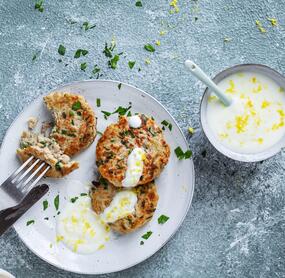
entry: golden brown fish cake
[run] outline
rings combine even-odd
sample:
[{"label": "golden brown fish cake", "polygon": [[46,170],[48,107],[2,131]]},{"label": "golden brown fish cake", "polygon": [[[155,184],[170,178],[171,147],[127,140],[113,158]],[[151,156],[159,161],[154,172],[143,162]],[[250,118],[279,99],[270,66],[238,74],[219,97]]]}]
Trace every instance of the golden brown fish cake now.
[{"label": "golden brown fish cake", "polygon": [[73,94],[64,92],[54,92],[44,97],[44,101],[47,107],[53,114],[55,121],[55,125],[51,132],[50,137],[54,138],[60,146],[64,153],[71,156],[86,148],[94,141],[96,134],[96,118],[92,109],[83,96]]},{"label": "golden brown fish cake", "polygon": [[[144,185],[137,186],[133,189],[137,196],[137,202],[135,206],[135,211],[127,216],[112,223],[108,223],[113,230],[119,233],[124,234],[132,232],[138,229],[151,220],[156,209],[159,197],[157,191],[156,186],[153,181],[149,183]],[[100,214],[109,206],[117,192],[119,192],[121,189],[107,182],[104,184],[96,183],[92,190],[91,196],[92,200],[92,206],[94,210],[97,214]]]},{"label": "golden brown fish cake", "polygon": [[96,163],[100,174],[112,184],[118,187],[122,187],[122,182],[125,177],[128,157],[132,150],[137,147],[143,148],[146,154],[144,161],[143,172],[138,185],[146,184],[158,177],[165,166],[168,162],[170,154],[170,149],[164,138],[162,130],[155,122],[152,118],[147,117],[143,114],[137,115],[141,118],[142,124],[140,128],[133,128],[129,126],[128,119],[124,116],[120,117],[117,123],[109,125],[98,142],[96,149]]},{"label": "golden brown fish cake", "polygon": [[78,162],[70,160],[70,157],[63,153],[56,141],[54,140],[32,132],[25,131],[22,135],[19,149],[17,149],[17,154],[22,162],[26,161],[29,157],[33,156],[45,162],[51,166],[51,169],[44,175],[47,177],[60,178],[68,174],[79,167]]}]

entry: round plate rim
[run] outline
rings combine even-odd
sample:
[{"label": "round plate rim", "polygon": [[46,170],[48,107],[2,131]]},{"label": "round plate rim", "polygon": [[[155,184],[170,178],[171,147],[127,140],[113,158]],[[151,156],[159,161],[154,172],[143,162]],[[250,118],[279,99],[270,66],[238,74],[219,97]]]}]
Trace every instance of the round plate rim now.
[{"label": "round plate rim", "polygon": [[[97,274],[107,274],[114,273],[128,269],[138,264],[143,262],[151,257],[159,251],[163,247],[168,243],[177,232],[181,226],[185,219],[187,215],[191,205],[194,193],[195,185],[195,172],[193,158],[189,160],[193,173],[191,182],[193,186],[188,198],[189,200],[186,210],[179,223],[172,233],[152,254],[148,255],[143,259],[135,262],[125,267],[115,270],[111,271],[97,272],[90,272],[78,271],[70,270],[60,265],[55,264],[50,262],[42,256],[35,250],[31,249],[26,242],[20,235],[15,227],[12,228],[16,231],[17,235],[28,249],[39,258],[47,263],[52,266],[65,271],[80,274],[94,275]],[[188,143],[180,127],[170,112],[166,108],[163,104],[162,104],[155,98],[143,90],[138,88],[135,86],[130,84],[115,80],[101,79],[90,79],[86,80],[80,80],[67,83],[58,86],[48,91],[47,93],[41,94],[32,101],[28,106],[32,105],[45,95],[46,95],[54,91],[59,90],[64,87],[89,82],[104,82],[108,83],[121,84],[132,88],[140,92],[153,100],[157,104],[163,108],[177,126],[179,132],[182,137],[184,142],[188,147]],[[4,144],[7,139],[7,134],[10,129],[14,124],[21,116],[25,110],[25,107],[15,118],[10,125],[6,131],[4,136],[2,142],[0,149],[0,155]]]}]

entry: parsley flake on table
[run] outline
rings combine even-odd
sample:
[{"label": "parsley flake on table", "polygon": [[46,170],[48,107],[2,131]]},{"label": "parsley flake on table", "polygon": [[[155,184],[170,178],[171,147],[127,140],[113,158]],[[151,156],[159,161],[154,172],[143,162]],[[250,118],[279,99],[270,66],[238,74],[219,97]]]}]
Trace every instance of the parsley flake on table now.
[{"label": "parsley flake on table", "polygon": [[82,71],[85,71],[87,67],[87,63],[85,62],[83,63],[81,63],[80,68]]},{"label": "parsley flake on table", "polygon": [[35,223],[35,221],[33,220],[29,220],[28,222],[27,220],[26,226],[28,226]]},{"label": "parsley flake on table", "polygon": [[58,49],[58,53],[63,56],[65,55],[66,49],[62,44],[60,44]]},{"label": "parsley flake on table", "polygon": [[35,9],[39,11],[39,12],[43,12],[44,11],[43,4],[44,1],[43,0],[39,0],[39,1],[35,3]]},{"label": "parsley flake on table", "polygon": [[155,48],[150,44],[146,44],[144,47],[144,49],[150,52],[155,52]]},{"label": "parsley flake on table", "polygon": [[118,85],[118,89],[121,90],[122,83],[119,83]]},{"label": "parsley flake on table", "polygon": [[85,22],[82,24],[82,28],[86,31],[90,29],[92,29],[96,27],[95,23],[94,25],[90,25],[89,22]]},{"label": "parsley flake on table", "polygon": [[99,77],[99,73],[101,69],[99,68],[97,64],[95,64],[93,68],[92,72],[95,76],[96,73],[98,78]]},{"label": "parsley flake on table", "polygon": [[54,199],[54,205],[57,211],[59,208],[59,195],[57,195]]},{"label": "parsley flake on table", "polygon": [[162,214],[158,219],[158,223],[161,224],[162,224],[166,223],[169,219],[169,217],[165,215]]},{"label": "parsley flake on table", "polygon": [[141,1],[136,1],[135,6],[138,7],[142,7],[143,6]]},{"label": "parsley flake on table", "polygon": [[134,61],[130,61],[129,60],[128,65],[131,70],[134,66],[136,62]]},{"label": "parsley flake on table", "polygon": [[120,58],[119,55],[116,54],[113,58],[109,60],[108,64],[110,68],[115,69],[116,69],[117,65],[118,62]]},{"label": "parsley flake on table", "polygon": [[192,155],[192,151],[190,150],[185,151],[187,152],[183,152],[183,151],[179,145],[174,151],[176,155],[179,160],[185,159],[189,159]]},{"label": "parsley flake on table", "polygon": [[74,58],[79,58],[82,54],[82,56],[86,56],[89,52],[87,50],[83,49],[77,49],[75,53]]},{"label": "parsley flake on table", "polygon": [[101,100],[102,99],[98,98],[96,100],[96,106],[99,107],[101,106]]},{"label": "parsley flake on table", "polygon": [[152,231],[149,231],[145,233],[142,237],[142,238],[146,240],[152,235]]},{"label": "parsley flake on table", "polygon": [[45,200],[43,202],[43,210],[46,210],[48,207],[48,202],[49,201]]}]

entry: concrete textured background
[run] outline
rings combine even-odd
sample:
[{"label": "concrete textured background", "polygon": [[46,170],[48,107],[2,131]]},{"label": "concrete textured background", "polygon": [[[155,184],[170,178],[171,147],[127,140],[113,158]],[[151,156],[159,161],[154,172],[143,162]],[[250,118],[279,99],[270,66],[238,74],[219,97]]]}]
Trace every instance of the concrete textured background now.
[{"label": "concrete textured background", "polygon": [[[178,0],[179,13],[170,14],[169,0],[154,1],[142,0],[143,8],[135,7],[135,0],[97,0],[44,1],[44,13],[34,10],[35,1],[0,0],[0,139],[4,136],[7,129],[17,114],[39,95],[59,85],[71,81],[89,79],[92,65],[99,64],[104,79],[115,79],[135,85],[150,93],[167,107],[187,135],[187,127],[191,126],[196,129],[195,135],[188,141],[194,153],[196,184],[192,206],[180,230],[164,248],[148,260],[130,269],[104,277],[285,277],[285,187],[284,183],[285,151],[262,163],[245,164],[230,160],[218,153],[207,141],[201,130],[199,122],[199,104],[204,86],[186,72],[182,62],[187,58],[191,58],[213,76],[226,67],[241,63],[263,63],[285,74],[285,49],[285,0],[258,0],[254,1],[240,0]],[[81,277],[54,268],[32,254],[19,239],[14,231],[10,230],[0,240],[0,266],[18,277]],[[110,42],[114,35],[117,42],[117,50],[124,52],[116,70],[108,69],[106,57],[102,53],[105,42]],[[154,43],[158,38],[161,43],[154,53],[146,52],[142,47],[147,43]],[[73,59],[74,52],[77,48],[89,49],[89,54],[83,58]],[[85,32],[80,27],[85,20],[95,23],[96,27]],[[57,51],[59,44],[63,44],[67,50],[62,62],[57,62],[60,57]],[[267,32],[262,34],[254,24],[258,18]],[[274,28],[265,17],[278,18],[279,25]],[[136,65],[131,71],[127,64],[128,60],[136,60]],[[80,62],[88,62],[86,73],[80,70]],[[163,37],[159,35],[159,31],[168,31]],[[144,62],[148,57],[151,62],[148,66]],[[225,37],[231,38],[231,42],[224,42]],[[37,58],[31,61],[36,52]]]}]

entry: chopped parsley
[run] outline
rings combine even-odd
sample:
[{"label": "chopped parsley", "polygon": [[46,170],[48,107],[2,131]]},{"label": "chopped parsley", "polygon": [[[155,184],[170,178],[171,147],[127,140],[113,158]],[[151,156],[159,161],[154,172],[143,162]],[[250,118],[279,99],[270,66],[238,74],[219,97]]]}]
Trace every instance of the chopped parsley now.
[{"label": "chopped parsley", "polygon": [[35,221],[33,220],[29,220],[28,222],[27,220],[26,226],[28,226],[35,223]]},{"label": "chopped parsley", "polygon": [[44,220],[49,220],[49,217],[45,217]]},{"label": "chopped parsley", "polygon": [[36,2],[35,5],[35,9],[39,11],[39,12],[43,12],[44,11],[43,2],[45,1],[42,0],[40,0]]},{"label": "chopped parsley", "polygon": [[138,7],[142,7],[142,2],[140,1],[136,1],[135,6]]},{"label": "chopped parsley", "polygon": [[105,186],[108,186],[108,181],[106,179],[101,176],[99,179],[99,183]]},{"label": "chopped parsley", "polygon": [[74,102],[72,106],[72,110],[76,111],[82,108],[81,103],[80,101],[75,101],[77,102]]},{"label": "chopped parsley", "polygon": [[40,52],[38,52],[34,54],[32,58],[32,61],[36,60],[36,59],[38,56]]},{"label": "chopped parsley", "polygon": [[104,117],[107,121],[107,118],[113,113],[106,111],[102,111],[100,112],[104,114]]},{"label": "chopped parsley", "polygon": [[58,161],[55,165],[56,170],[60,171],[62,169],[62,165],[60,161]]},{"label": "chopped parsley", "polygon": [[59,195],[57,195],[54,200],[54,205],[57,211],[59,208]]},{"label": "chopped parsley", "polygon": [[88,53],[88,51],[84,49],[77,49],[75,53],[74,58],[79,58],[82,54],[82,56],[86,56]]},{"label": "chopped parsley", "polygon": [[109,47],[107,43],[105,43],[105,46],[103,52],[107,58],[109,58],[108,62],[108,66],[113,69],[116,69],[117,65],[118,62],[122,53],[117,54],[113,55],[113,52],[116,46],[116,44],[114,40],[113,40],[110,45]]},{"label": "chopped parsley", "polygon": [[122,86],[122,83],[119,83],[118,86],[119,91],[120,90]]},{"label": "chopped parsley", "polygon": [[97,97],[96,102],[97,107],[100,107],[101,105],[101,100],[102,99],[98,98]]},{"label": "chopped parsley", "polygon": [[111,114],[116,114],[117,113],[122,116],[126,114],[131,108],[131,106],[127,107],[127,108],[120,106]]},{"label": "chopped parsley", "polygon": [[110,68],[115,69],[116,69],[118,61],[119,61],[120,57],[117,53],[113,58],[108,61],[108,64]]},{"label": "chopped parsley", "polygon": [[88,194],[86,193],[81,193],[80,196],[88,196]]},{"label": "chopped parsley", "polygon": [[158,219],[158,223],[161,224],[162,224],[166,223],[169,219],[169,217],[165,215],[162,214]]},{"label": "chopped parsley", "polygon": [[150,52],[155,52],[155,48],[150,44],[146,44],[144,47],[144,49]]},{"label": "chopped parsley", "polygon": [[95,23],[94,25],[90,25],[89,22],[85,22],[82,24],[82,28],[86,31],[90,29],[92,29],[96,27]]},{"label": "chopped parsley", "polygon": [[77,196],[72,198],[69,200],[73,203],[75,203],[79,197],[78,198]]},{"label": "chopped parsley", "polygon": [[87,63],[85,62],[83,63],[81,63],[80,68],[82,71],[85,71],[87,67]]},{"label": "chopped parsley", "polygon": [[134,61],[130,61],[129,60],[128,65],[131,70],[134,66],[136,62]]},{"label": "chopped parsley", "polygon": [[185,159],[189,159],[192,155],[192,151],[190,150],[185,151],[187,152],[183,152],[183,149],[182,151],[181,147],[178,146],[174,151],[176,155],[179,160]]},{"label": "chopped parsley", "polygon": [[113,54],[112,53],[116,46],[116,43],[113,41],[112,41],[110,46],[109,47],[107,43],[105,43],[105,46],[103,52],[107,58],[112,58],[113,56]]},{"label": "chopped parsley", "polygon": [[142,238],[146,240],[152,235],[152,231],[149,231],[145,233],[142,237]]},{"label": "chopped parsley", "polygon": [[63,56],[65,55],[66,49],[62,44],[60,44],[58,49],[58,53]]},{"label": "chopped parsley", "polygon": [[99,73],[101,69],[99,68],[97,64],[95,64],[92,71],[92,74],[96,75],[97,73],[97,78],[96,76],[97,80],[99,77]]},{"label": "chopped parsley", "polygon": [[162,129],[165,130],[165,127],[169,127],[168,128],[171,132],[172,128],[172,124],[165,120],[164,120],[160,123],[163,125]]},{"label": "chopped parsley", "polygon": [[144,245],[144,241],[140,241],[140,245]]},{"label": "chopped parsley", "polygon": [[48,207],[48,202],[49,201],[45,200],[43,202],[43,210],[46,210]]}]

